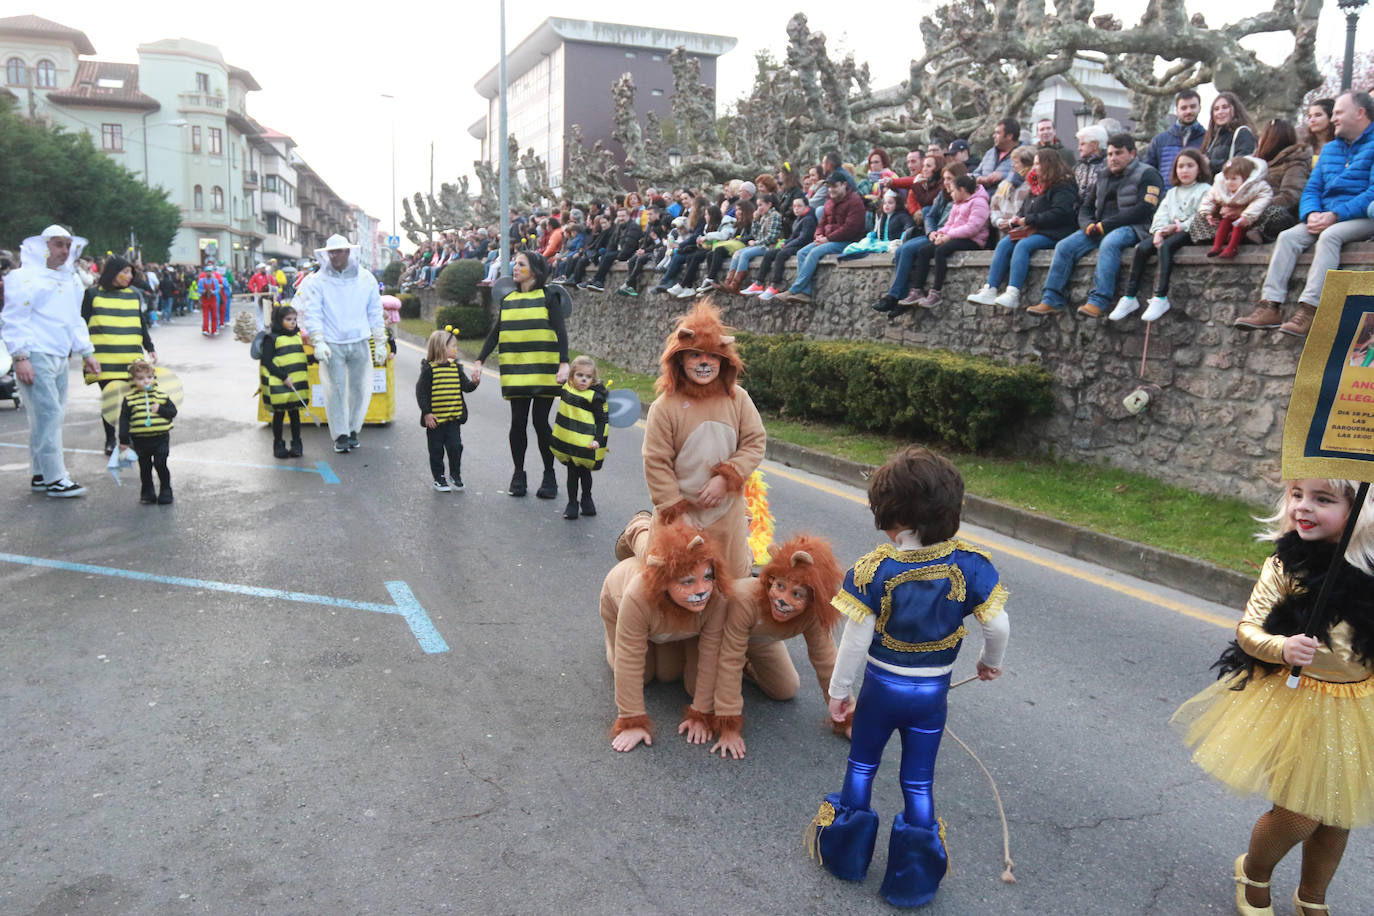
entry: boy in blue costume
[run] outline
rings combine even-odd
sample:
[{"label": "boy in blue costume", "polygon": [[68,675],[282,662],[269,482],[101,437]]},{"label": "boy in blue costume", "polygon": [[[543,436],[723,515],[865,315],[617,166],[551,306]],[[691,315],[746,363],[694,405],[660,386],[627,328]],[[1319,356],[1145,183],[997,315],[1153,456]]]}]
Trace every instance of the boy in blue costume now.
[{"label": "boy in blue costume", "polygon": [[[982,628],[985,644],[976,669],[981,680],[997,679],[1010,629],[1003,606],[1008,595],[987,555],[957,538],[964,487],[960,474],[948,460],[923,448],[908,446],[871,476],[868,495],[876,526],[892,540],[864,556],[851,569],[833,603],[848,619],[828,691],[832,718],[842,722],[854,706],[852,742],[842,791],[828,795],[808,832],[808,848],[827,870],[844,880],[863,880],[872,858],[879,818],[871,807],[872,783],[892,730],[900,730],[902,755],[899,777],[906,808],[894,818],[881,896],[894,906],[917,907],[932,900],[947,867],[943,823],[934,816],[932,788],[934,765],[945,723],[951,671],[967,629],[963,619],[972,614]],[[868,663],[857,705],[850,700],[850,688],[864,655]]]}]

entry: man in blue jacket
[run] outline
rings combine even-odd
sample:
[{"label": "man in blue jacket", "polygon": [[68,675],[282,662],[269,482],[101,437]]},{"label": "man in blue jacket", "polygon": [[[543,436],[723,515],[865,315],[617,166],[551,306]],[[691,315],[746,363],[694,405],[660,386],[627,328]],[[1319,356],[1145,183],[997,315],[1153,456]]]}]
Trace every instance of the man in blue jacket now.
[{"label": "man in blue jacket", "polygon": [[[1297,337],[1306,337],[1320,299],[1327,271],[1338,268],[1344,244],[1374,238],[1374,221],[1368,212],[1374,203],[1374,100],[1367,92],[1351,91],[1337,98],[1331,119],[1336,136],[1324,146],[1300,199],[1299,223],[1278,235],[1258,305],[1251,313],[1234,321],[1237,329],[1252,330],[1279,328],[1282,333]],[[1296,313],[1280,326],[1288,285],[1301,251],[1316,246]]]},{"label": "man in blue jacket", "polygon": [[1157,134],[1152,140],[1144,156],[1144,162],[1158,171],[1163,179],[1166,192],[1174,161],[1183,149],[1201,147],[1206,131],[1198,121],[1200,110],[1200,97],[1194,89],[1185,89],[1176,94],[1175,101],[1175,123],[1168,129]]}]

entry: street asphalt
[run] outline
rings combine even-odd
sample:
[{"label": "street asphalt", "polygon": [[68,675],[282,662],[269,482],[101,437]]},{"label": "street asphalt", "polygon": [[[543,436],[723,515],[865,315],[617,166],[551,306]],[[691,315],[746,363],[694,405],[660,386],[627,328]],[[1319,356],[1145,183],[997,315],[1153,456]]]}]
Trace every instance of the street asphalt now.
[{"label": "street asphalt", "polygon": [[[822,694],[799,643],[789,647],[803,679],[799,698],[779,704],[746,687],[746,759],[724,762],[673,734],[685,696],[681,685],[652,685],[646,696],[657,727],[655,745],[620,756],[608,747],[614,707],[596,603],[622,523],[646,502],[638,428],[613,431],[607,466],[594,476],[598,517],[564,521],[562,500],[536,500],[539,460],[530,447],[531,496],[509,498],[508,413],[492,373],[471,398],[461,493],[433,493],[413,390],[421,353],[400,345],[396,421],[363,430],[360,451],[334,455],[325,430],[307,426],[305,458],[278,462],[255,412],[256,366],[230,332],[205,340],[193,318],[153,330],[164,364],[181,375],[187,395],[172,435],[173,506],[140,506],[134,470],[119,487],[105,471],[96,395],[74,372],[65,435],[71,474],[90,489],[86,498],[60,501],[29,493],[24,415],[0,405],[0,723],[0,914],[871,913],[889,909],[878,897],[891,818],[900,808],[895,741],[877,778],[878,850],[866,882],[839,882],[806,857],[802,834],[825,794],[839,789],[848,745],[825,726]],[[1230,796],[1192,765],[1167,720],[1178,704],[1204,686],[1240,612],[980,529],[962,534],[989,549],[1010,591],[1011,639],[1004,678],[954,690],[948,725],[990,769],[1006,809],[1017,883],[1002,882],[1001,824],[988,782],[972,758],[947,737],[937,766],[936,799],[954,864],[929,914],[1197,914],[1234,912],[1231,866],[1264,802]],[[780,538],[803,528],[826,535],[846,564],[878,544],[862,491],[769,462],[763,465]],[[1374,877],[1368,834],[1355,834],[1328,899],[1337,914],[1369,913]],[[1298,880],[1296,854],[1275,872],[1275,901],[1284,906]],[[955,680],[972,673],[979,645],[973,636],[956,666]]]}]

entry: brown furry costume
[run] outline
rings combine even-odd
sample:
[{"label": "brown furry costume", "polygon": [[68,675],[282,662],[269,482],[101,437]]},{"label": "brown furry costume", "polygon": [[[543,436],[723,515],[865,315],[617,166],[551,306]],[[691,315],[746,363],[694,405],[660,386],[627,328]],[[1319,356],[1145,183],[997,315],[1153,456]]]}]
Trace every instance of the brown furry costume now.
[{"label": "brown furry costume", "polygon": [[[655,510],[655,526],[684,518],[710,533],[722,550],[722,579],[747,577],[752,562],[743,494],[744,482],[762,461],[767,432],[749,395],[737,383],[744,365],[732,337],[726,334],[717,307],[702,301],[683,317],[668,337],[661,359],[661,373],[656,385],[660,393],[648,410],[643,450],[645,478]],[[718,355],[721,361],[718,376],[705,386],[693,381],[684,370],[682,353],[691,349]],[[726,480],[727,493],[720,505],[707,509],[696,500],[700,490],[716,475]]]},{"label": "brown furry costume", "polygon": [[[668,585],[690,573],[703,560],[718,566],[719,551],[709,537],[687,523],[659,525],[649,541],[647,557],[626,559],[613,568],[603,583],[600,606],[605,632],[607,661],[614,673],[617,718],[612,728],[613,735],[632,727],[651,728],[644,702],[643,686],[654,679],[673,680],[682,675],[689,692],[704,691],[706,696],[714,692],[719,646],[729,599],[729,581],[718,577],[705,609],[698,614],[675,605],[668,595]],[[677,644],[687,640],[698,641],[696,675],[684,663],[686,653]]]},{"label": "brown furry costume", "polygon": [[[738,731],[742,724],[741,680],[746,662],[750,664],[757,684],[766,695],[779,701],[793,698],[800,686],[800,679],[786,649],[785,641],[801,634],[807,643],[808,655],[824,695],[828,688],[837,653],[833,630],[840,614],[830,601],[839,590],[844,575],[827,540],[812,535],[799,534],[772,549],[772,558],[757,577],[734,582],[735,596],[728,611],[722,639],[714,694],[709,698],[700,693],[695,705],[704,709],[708,700],[712,702],[715,723],[724,731]],[[812,597],[806,610],[783,623],[774,618],[768,592],[777,577],[808,588]]]}]

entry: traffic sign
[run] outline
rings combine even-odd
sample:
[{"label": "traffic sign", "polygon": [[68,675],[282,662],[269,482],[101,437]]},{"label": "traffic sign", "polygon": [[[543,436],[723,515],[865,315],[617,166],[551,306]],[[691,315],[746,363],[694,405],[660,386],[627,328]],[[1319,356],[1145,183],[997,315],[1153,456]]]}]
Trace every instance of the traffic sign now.
[{"label": "traffic sign", "polygon": [[397,235],[389,235],[386,242],[388,248],[398,248],[400,243],[400,237]]}]

